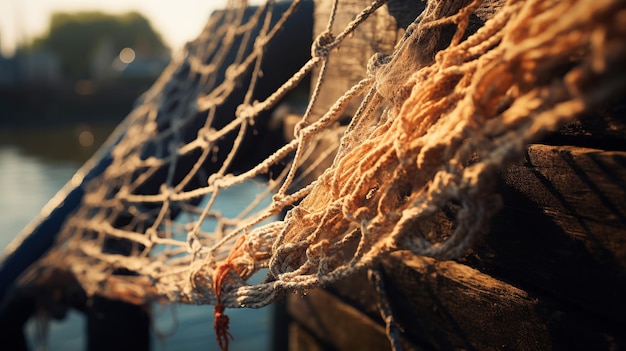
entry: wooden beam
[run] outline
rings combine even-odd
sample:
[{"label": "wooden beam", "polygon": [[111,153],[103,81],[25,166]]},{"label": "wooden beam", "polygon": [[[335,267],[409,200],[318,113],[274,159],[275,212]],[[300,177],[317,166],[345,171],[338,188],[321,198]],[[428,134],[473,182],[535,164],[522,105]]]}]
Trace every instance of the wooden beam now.
[{"label": "wooden beam", "polygon": [[[340,46],[340,50],[335,50],[330,53],[326,73],[326,83],[319,96],[318,101],[312,111],[315,119],[321,117],[334,103],[340,97],[356,83],[367,76],[366,71],[367,62],[373,54],[378,52],[391,53],[399,35],[397,24],[394,17],[390,16],[386,6],[384,6],[371,15],[368,20],[360,25]],[[345,0],[338,3],[335,19],[331,31],[334,36],[338,35],[371,1],[357,0]],[[315,0],[314,21],[313,34],[315,38],[326,29],[332,6],[332,0]],[[352,103],[345,111],[346,116],[352,116],[358,107],[358,103]],[[312,81],[314,85],[320,68],[314,71]]]},{"label": "wooden beam", "polygon": [[[288,300],[288,311],[290,315],[301,327],[292,326],[290,331],[298,334],[289,336],[293,343],[289,346],[291,351],[310,349],[303,345],[314,345],[319,348],[331,348],[338,351],[365,350],[377,350],[382,351],[391,350],[391,345],[386,335],[384,326],[374,320],[362,312],[360,308],[356,308],[323,289],[314,289],[301,296],[291,295]],[[405,340],[402,348],[407,351],[417,349]]]}]

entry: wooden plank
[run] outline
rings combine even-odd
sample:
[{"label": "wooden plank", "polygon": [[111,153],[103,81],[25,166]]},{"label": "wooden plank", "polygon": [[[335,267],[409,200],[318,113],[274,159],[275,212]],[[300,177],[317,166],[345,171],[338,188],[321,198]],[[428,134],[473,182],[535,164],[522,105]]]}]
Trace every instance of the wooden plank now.
[{"label": "wooden plank", "polygon": [[621,267],[626,268],[626,234],[626,222],[626,152],[608,152],[601,150],[567,146],[532,145],[527,148],[524,164],[512,166],[503,173],[504,180],[513,189],[522,193],[539,206],[545,214],[552,218],[562,230],[576,239],[602,242]]},{"label": "wooden plank", "polygon": [[288,329],[289,327],[289,351],[323,351],[324,347],[320,344],[318,340],[297,323],[290,323]]},{"label": "wooden plank", "polygon": [[389,281],[400,284],[388,284],[389,293],[402,298],[403,304],[393,306],[397,318],[402,321],[407,332],[438,349],[464,348],[469,349],[508,348],[517,349],[541,349],[551,344],[547,329],[534,312],[535,300],[524,291],[489,276],[467,266],[450,261],[438,262],[432,259],[415,256],[407,252],[392,255],[385,263],[385,271]]},{"label": "wooden plank", "polygon": [[[535,350],[542,349],[580,349],[609,350],[623,348],[626,344],[621,325],[585,313],[578,308],[547,296],[529,292],[463,264],[452,261],[442,261],[416,256],[407,251],[395,252],[384,260],[382,265],[395,320],[403,332],[403,337],[416,347],[429,350],[441,350],[462,349],[470,350],[511,349]],[[327,308],[341,310],[341,304],[354,305],[362,312],[377,313],[374,302],[379,298],[363,273],[335,284],[327,289],[338,295]],[[333,321],[345,321],[344,316],[334,316]],[[310,299],[317,299],[317,295],[311,295]]]},{"label": "wooden plank", "polygon": [[[324,347],[339,351],[366,350],[375,350],[380,351],[391,350],[391,345],[386,335],[384,326],[370,318],[358,309],[350,305],[323,289],[312,289],[302,296],[292,295],[288,297],[288,312],[295,321],[306,328],[311,334],[326,344]],[[402,348],[407,351],[417,349],[405,340]],[[290,335],[290,349],[295,348],[296,342],[300,343],[302,340],[296,341],[292,340]]]},{"label": "wooden plank", "polygon": [[393,297],[392,304],[396,318],[409,336],[438,350],[459,349],[579,349],[609,350],[624,347],[626,341],[621,329],[602,320],[594,320],[565,304],[533,294],[467,266],[453,261],[438,261],[413,255],[408,252],[395,252],[384,263],[388,292]]},{"label": "wooden plank", "polygon": [[[442,261],[416,256],[406,251],[395,253],[384,259],[382,265],[394,316],[403,332],[403,337],[411,343],[424,349],[435,350],[465,349],[469,350],[496,349],[584,349],[605,350],[620,349],[626,345],[621,325],[586,313],[575,306],[536,292],[530,292],[512,284],[483,273],[476,269],[454,261]],[[329,289],[365,313],[376,313],[377,295],[362,273],[333,285]],[[340,315],[335,320],[344,321]]]},{"label": "wooden plank", "polygon": [[540,145],[530,145],[527,150],[525,160],[503,171],[503,180],[497,189],[503,196],[504,207],[492,220],[490,233],[475,246],[474,252],[464,262],[486,273],[514,282],[528,290],[540,292],[573,305],[589,314],[626,326],[626,306],[622,298],[626,293],[626,163],[626,152],[608,152],[583,148]]}]

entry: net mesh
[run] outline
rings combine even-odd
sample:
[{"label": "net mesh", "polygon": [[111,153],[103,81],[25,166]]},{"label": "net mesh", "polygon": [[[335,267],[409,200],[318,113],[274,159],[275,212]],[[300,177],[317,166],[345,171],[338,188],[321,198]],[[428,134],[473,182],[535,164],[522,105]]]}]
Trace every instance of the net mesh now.
[{"label": "net mesh", "polygon": [[[158,301],[218,305],[216,329],[224,307],[263,307],[286,292],[328,284],[369,266],[391,251],[404,250],[445,260],[463,255],[479,234],[484,233],[500,202],[494,188],[497,172],[522,156],[525,145],[617,95],[625,86],[626,2],[615,0],[591,0],[429,1],[409,24],[391,52],[374,54],[367,64],[367,73],[323,113],[316,113],[319,93],[334,83],[325,77],[329,61],[362,23],[385,4],[383,0],[370,3],[344,29],[333,26],[338,6],[333,2],[326,22],[326,29],[312,42],[310,53],[292,70],[267,58],[268,47],[288,38],[282,29],[307,2],[267,3],[256,8],[239,1],[230,1],[227,8],[214,14],[201,35],[177,56],[124,122],[108,168],[88,185],[81,207],[67,220],[53,249],[33,269],[40,271],[54,267],[71,271],[88,293],[139,303]],[[240,186],[253,181],[259,191],[254,200],[229,217],[216,209],[214,204]],[[277,113],[294,107],[299,96],[308,90],[312,87],[300,115]],[[258,285],[247,282],[254,273],[267,268],[267,279]],[[442,212],[454,220],[448,228],[436,225]],[[348,104],[357,104],[348,124],[342,123]],[[274,126],[277,121],[290,128],[284,133]],[[264,67],[271,63],[280,67],[275,73]],[[285,135],[292,138],[267,150]],[[282,43],[285,56],[289,57],[289,47]]]}]

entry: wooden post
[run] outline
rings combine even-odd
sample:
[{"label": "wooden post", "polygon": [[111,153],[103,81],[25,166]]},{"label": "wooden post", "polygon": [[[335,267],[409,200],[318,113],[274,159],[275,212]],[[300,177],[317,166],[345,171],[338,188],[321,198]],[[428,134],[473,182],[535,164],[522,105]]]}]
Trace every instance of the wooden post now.
[{"label": "wooden post", "polygon": [[[366,65],[370,57],[376,52],[391,53],[397,40],[398,27],[394,18],[390,15],[384,6],[375,13],[364,23],[357,28],[354,33],[341,44],[341,50],[332,51],[329,58],[326,74],[327,81],[333,84],[326,84],[320,94],[318,101],[313,110],[313,116],[319,118],[332,106],[335,101],[360,80],[366,77]],[[372,2],[367,0],[348,0],[339,2],[332,30],[332,35],[336,36],[358,15],[361,10]],[[314,21],[314,38],[326,30],[333,0],[315,0]],[[346,109],[345,114],[350,116],[358,109],[358,104],[353,103]],[[312,82],[315,83],[319,69],[314,72]]]}]

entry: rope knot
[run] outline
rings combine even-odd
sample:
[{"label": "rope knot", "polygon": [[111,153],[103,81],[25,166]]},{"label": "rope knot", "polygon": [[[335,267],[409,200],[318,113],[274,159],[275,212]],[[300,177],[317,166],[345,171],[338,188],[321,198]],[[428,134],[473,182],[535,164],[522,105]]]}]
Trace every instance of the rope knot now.
[{"label": "rope knot", "polygon": [[249,104],[240,104],[236,109],[236,114],[235,112],[236,117],[242,119],[247,120],[248,125],[254,125],[255,120],[254,119],[258,114],[258,113],[253,105]]},{"label": "rope knot", "polygon": [[240,65],[236,64],[233,63],[226,68],[225,75],[225,81],[233,81],[237,78],[240,73],[241,70]]},{"label": "rope knot", "polygon": [[335,38],[330,31],[326,30],[317,37],[312,45],[311,52],[311,57],[319,57],[324,58],[328,56],[330,51],[333,47],[334,42]]},{"label": "rope knot", "polygon": [[382,67],[390,62],[392,58],[392,56],[388,54],[377,52],[372,55],[369,59],[367,65],[367,76],[375,76],[380,69]]},{"label": "rope knot", "polygon": [[209,146],[214,144],[216,140],[217,132],[214,128],[209,127],[199,128],[197,135],[198,135],[197,139],[203,142],[206,147],[210,147]]}]

